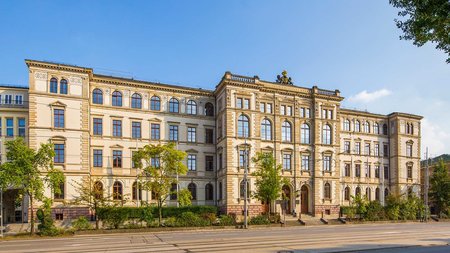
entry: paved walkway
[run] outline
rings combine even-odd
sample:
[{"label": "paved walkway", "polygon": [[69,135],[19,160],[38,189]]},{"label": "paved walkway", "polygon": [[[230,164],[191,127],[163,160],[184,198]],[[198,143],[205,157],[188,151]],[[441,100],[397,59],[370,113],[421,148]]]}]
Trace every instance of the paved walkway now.
[{"label": "paved walkway", "polygon": [[[0,241],[0,252],[92,252],[326,252],[379,250],[375,252],[450,252],[450,247],[446,245],[450,242],[450,223],[403,223],[401,224],[375,224],[299,227],[272,228],[241,230],[205,230],[174,232],[121,234],[93,235],[85,235],[66,238],[31,240]],[[427,246],[426,248],[416,246]],[[439,246],[433,248],[429,246]]]}]

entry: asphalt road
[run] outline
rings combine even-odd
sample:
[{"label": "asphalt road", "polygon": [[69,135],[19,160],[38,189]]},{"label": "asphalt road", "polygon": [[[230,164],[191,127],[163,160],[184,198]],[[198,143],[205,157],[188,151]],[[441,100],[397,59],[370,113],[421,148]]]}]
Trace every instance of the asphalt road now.
[{"label": "asphalt road", "polygon": [[419,223],[352,225],[330,225],[303,227],[268,228],[241,230],[200,230],[176,232],[143,233],[92,235],[85,235],[66,238],[31,240],[0,241],[0,252],[12,253],[17,252],[121,252],[257,252],[340,252],[344,251],[384,253],[407,252],[415,253],[424,252],[450,252],[450,223],[435,223]]}]

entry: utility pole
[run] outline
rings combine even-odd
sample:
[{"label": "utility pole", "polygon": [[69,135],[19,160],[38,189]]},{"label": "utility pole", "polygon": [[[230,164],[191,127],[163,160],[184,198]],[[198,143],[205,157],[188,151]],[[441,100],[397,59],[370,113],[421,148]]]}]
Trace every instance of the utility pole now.
[{"label": "utility pole", "polygon": [[429,169],[428,146],[426,149],[426,165],[425,172],[424,193],[425,211],[425,217],[424,219],[426,223],[427,221],[429,210],[428,195],[429,183]]}]

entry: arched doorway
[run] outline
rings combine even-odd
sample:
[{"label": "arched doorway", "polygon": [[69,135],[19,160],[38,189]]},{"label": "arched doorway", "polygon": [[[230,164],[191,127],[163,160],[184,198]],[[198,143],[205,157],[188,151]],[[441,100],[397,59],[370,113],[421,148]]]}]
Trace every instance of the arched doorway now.
[{"label": "arched doorway", "polygon": [[[286,214],[290,214],[291,212],[291,191],[289,186],[288,185],[284,185],[282,188],[282,193],[283,200],[285,200],[287,201],[283,203],[282,206],[286,212]],[[286,206],[283,206],[284,205]]]},{"label": "arched doorway", "polygon": [[309,196],[308,187],[305,185],[304,184],[301,188],[301,213],[303,214],[307,214],[309,211]]}]

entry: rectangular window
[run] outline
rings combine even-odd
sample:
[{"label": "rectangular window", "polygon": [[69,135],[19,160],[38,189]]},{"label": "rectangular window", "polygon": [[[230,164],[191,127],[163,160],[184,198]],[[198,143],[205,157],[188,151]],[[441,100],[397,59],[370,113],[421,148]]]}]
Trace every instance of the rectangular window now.
[{"label": "rectangular window", "polygon": [[365,143],[365,155],[370,155],[370,143]]},{"label": "rectangular window", "polygon": [[325,119],[327,118],[327,110],[323,109],[322,110],[322,118]]},{"label": "rectangular window", "polygon": [[383,144],[383,155],[384,157],[388,157],[389,155],[389,151],[388,144]]},{"label": "rectangular window", "polygon": [[374,149],[374,156],[378,157],[379,155],[379,144],[375,144]]},{"label": "rectangular window", "polygon": [[137,138],[141,138],[142,134],[141,136],[141,122],[132,122],[132,138],[139,139]]},{"label": "rectangular window", "polygon": [[326,171],[331,171],[331,156],[324,156],[323,159],[323,170]]},{"label": "rectangular window", "polygon": [[310,110],[311,109],[307,108],[305,110],[305,116],[306,118],[310,118]]},{"label": "rectangular window", "polygon": [[169,128],[169,140],[172,141],[178,141],[178,126],[176,125],[170,125]]},{"label": "rectangular window", "polygon": [[221,152],[219,155],[219,170],[223,168],[223,156]]},{"label": "rectangular window", "polygon": [[249,165],[245,163],[247,162],[246,159],[246,150],[239,150],[239,166],[240,168],[244,168],[244,166],[248,166]]},{"label": "rectangular window", "polygon": [[102,133],[102,126],[103,126],[102,122],[102,118],[93,118],[93,134],[96,135],[100,135],[101,137]]},{"label": "rectangular window", "polygon": [[356,144],[355,142],[355,153],[357,154],[361,154],[361,143],[357,142]]},{"label": "rectangular window", "polygon": [[54,144],[54,150],[55,154],[54,159],[54,163],[64,163],[65,159],[64,151],[64,144]]},{"label": "rectangular window", "polygon": [[151,126],[151,139],[154,140],[159,140],[160,138],[160,124],[156,124],[152,123]]},{"label": "rectangular window", "polygon": [[281,115],[285,115],[286,107],[287,106],[282,105],[280,108],[280,113]]},{"label": "rectangular window", "polygon": [[288,116],[292,116],[292,107],[291,106],[287,106],[287,111],[286,111]]},{"label": "rectangular window", "polygon": [[116,168],[122,168],[122,151],[118,150],[113,150],[113,167]]},{"label": "rectangular window", "polygon": [[205,156],[205,170],[208,171],[213,171],[214,169],[214,157],[212,156]]},{"label": "rectangular window", "polygon": [[237,98],[236,101],[236,108],[243,108],[242,99],[243,98]]},{"label": "rectangular window", "polygon": [[4,105],[5,104],[12,104],[12,95],[5,95]]},{"label": "rectangular window", "polygon": [[309,171],[310,167],[309,163],[310,157],[309,155],[302,155],[301,165],[301,169],[304,171]]},{"label": "rectangular window", "polygon": [[113,120],[113,136],[116,137],[121,137],[122,135],[122,121],[120,120]]},{"label": "rectangular window", "polygon": [[267,103],[266,108],[266,112],[268,113],[272,113],[272,104],[271,103]]},{"label": "rectangular window", "polygon": [[412,145],[411,144],[407,144],[406,147],[406,156],[411,157],[412,157]]},{"label": "rectangular window", "polygon": [[196,141],[196,128],[194,127],[188,127],[187,137],[187,141],[193,143],[197,142]]},{"label": "rectangular window", "polygon": [[54,127],[57,128],[64,128],[64,110],[62,109],[54,109]]},{"label": "rectangular window", "polygon": [[344,171],[344,176],[346,177],[350,177],[350,166],[351,168],[350,164],[345,164]]},{"label": "rectangular window", "polygon": [[389,177],[389,171],[388,166],[384,166],[384,179],[388,179]]},{"label": "rectangular window", "polygon": [[374,167],[375,171],[375,178],[380,178],[380,166],[379,165],[375,165],[375,169]]},{"label": "rectangular window", "polygon": [[137,151],[132,151],[131,162],[131,168],[136,168],[136,166],[134,162],[134,157],[137,153]]},{"label": "rectangular window", "polygon": [[350,142],[349,141],[345,141],[344,144],[344,153],[349,154],[350,154]]},{"label": "rectangular window", "polygon": [[205,129],[205,143],[209,144],[213,144],[214,142],[213,133],[214,133],[213,129],[207,129],[209,128]]},{"label": "rectangular window", "polygon": [[160,166],[160,158],[158,157],[152,157],[151,160],[151,166],[157,168],[161,167]]},{"label": "rectangular window", "polygon": [[188,155],[187,166],[189,171],[196,171],[196,155],[192,154],[190,154]]},{"label": "rectangular window", "polygon": [[407,177],[408,179],[412,179],[413,177],[413,171],[411,170],[413,170],[412,166],[408,165],[407,168]]},{"label": "rectangular window", "polygon": [[260,103],[260,112],[263,113],[265,112],[265,103]]},{"label": "rectangular window", "polygon": [[6,132],[7,130],[6,135],[8,137],[13,137],[14,135],[14,123],[13,118],[7,118],[6,121]]},{"label": "rectangular window", "polygon": [[361,166],[360,164],[356,164],[355,167],[355,176],[357,177],[361,177]]},{"label": "rectangular window", "polygon": [[25,118],[19,118],[18,121],[18,135],[21,137],[25,137],[26,129],[25,122]]},{"label": "rectangular window", "polygon": [[365,177],[370,178],[371,176],[371,165],[369,164],[365,164]]},{"label": "rectangular window", "polygon": [[244,99],[244,109],[250,109],[250,100],[248,99]]},{"label": "rectangular window", "polygon": [[301,108],[300,109],[300,117],[304,118],[305,116],[305,108],[303,107]]},{"label": "rectangular window", "polygon": [[93,166],[96,167],[103,167],[103,151],[98,149],[94,149],[93,152]]},{"label": "rectangular window", "polygon": [[15,98],[15,104],[20,105],[24,104],[23,103],[23,96],[21,95],[16,95]]},{"label": "rectangular window", "polygon": [[328,119],[333,119],[333,111],[332,110],[328,110]]},{"label": "rectangular window", "polygon": [[283,154],[283,170],[291,170],[291,154]]}]

